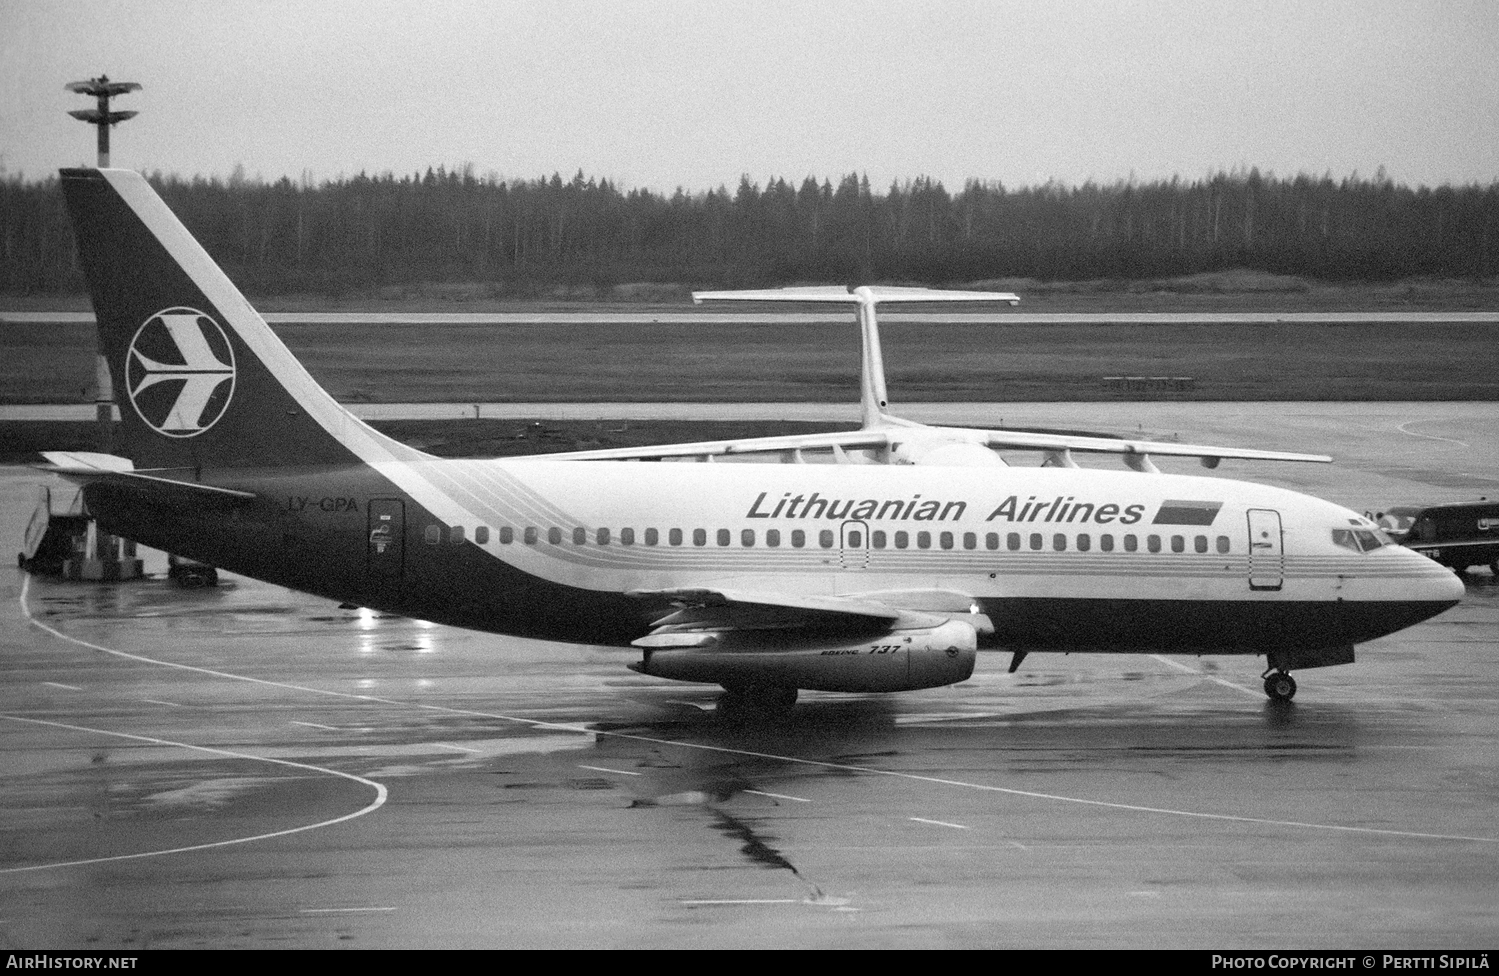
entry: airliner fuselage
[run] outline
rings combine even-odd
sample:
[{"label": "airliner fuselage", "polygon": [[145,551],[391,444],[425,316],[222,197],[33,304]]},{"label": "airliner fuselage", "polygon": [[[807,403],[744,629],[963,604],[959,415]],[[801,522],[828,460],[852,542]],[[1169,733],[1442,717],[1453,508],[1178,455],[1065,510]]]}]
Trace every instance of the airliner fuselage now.
[{"label": "airliner fuselage", "polygon": [[1440,610],[1428,590],[1456,599],[1461,585],[1446,569],[1402,547],[1380,544],[1362,516],[1329,502],[1278,488],[1220,478],[1072,469],[594,462],[537,460],[440,460],[366,468],[203,472],[214,484],[255,494],[253,503],[151,514],[149,493],[91,487],[90,504],[107,524],[120,505],[132,509],[129,527],[141,541],[237,571],[350,602],[463,626],[562,640],[624,645],[644,635],[670,600],[625,596],[691,586],[838,596],[918,590],[971,596],[960,611],[987,618],[980,645],[1016,650],[1250,652],[1363,642],[1407,626]]}]

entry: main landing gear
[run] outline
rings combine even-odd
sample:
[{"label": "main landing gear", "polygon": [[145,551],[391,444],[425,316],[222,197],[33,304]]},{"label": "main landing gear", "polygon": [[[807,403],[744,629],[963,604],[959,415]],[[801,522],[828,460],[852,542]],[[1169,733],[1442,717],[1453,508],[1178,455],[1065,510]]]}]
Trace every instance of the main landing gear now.
[{"label": "main landing gear", "polygon": [[1296,682],[1289,673],[1283,670],[1269,670],[1264,676],[1264,690],[1271,700],[1278,702],[1289,702],[1295,695],[1297,688]]}]

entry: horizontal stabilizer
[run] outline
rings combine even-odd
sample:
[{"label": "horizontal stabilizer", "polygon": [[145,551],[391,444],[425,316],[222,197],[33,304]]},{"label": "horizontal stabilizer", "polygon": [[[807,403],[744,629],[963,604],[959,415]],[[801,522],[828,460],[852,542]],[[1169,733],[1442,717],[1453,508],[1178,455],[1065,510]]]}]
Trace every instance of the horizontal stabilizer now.
[{"label": "horizontal stabilizer", "polygon": [[1004,302],[1011,305],[1019,304],[1020,296],[1006,292],[957,291],[909,287],[881,286],[866,286],[853,290],[837,286],[798,287],[701,292],[693,292],[694,303],[714,301],[786,302],[865,304],[893,303],[978,302]]},{"label": "horizontal stabilizer", "polygon": [[219,504],[241,504],[257,497],[254,493],[180,480],[133,470],[129,460],[108,455],[80,452],[43,452],[50,464],[35,466],[39,469],[82,484],[111,484],[154,491],[202,502],[213,502]]}]

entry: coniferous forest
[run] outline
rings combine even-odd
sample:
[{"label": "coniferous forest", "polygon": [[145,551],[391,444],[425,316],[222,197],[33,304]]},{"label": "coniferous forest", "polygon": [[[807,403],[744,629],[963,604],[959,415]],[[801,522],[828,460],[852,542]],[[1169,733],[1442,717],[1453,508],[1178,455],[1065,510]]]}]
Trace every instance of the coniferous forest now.
[{"label": "coniferous forest", "polygon": [[[955,192],[926,177],[875,190],[865,177],[758,184],[746,176],[734,190],[663,194],[578,175],[527,180],[479,177],[468,167],[401,176],[389,174],[311,181],[150,177],[158,192],[231,276],[250,293],[356,293],[377,287],[428,282],[485,282],[493,294],[527,298],[562,286],[609,287],[632,282],[683,282],[724,288],[816,281],[893,281],[938,284],[1024,277],[1050,281],[1159,278],[1241,268],[1329,281],[1385,281],[1409,277],[1488,278],[1499,274],[1499,184],[1410,188],[1383,176],[1275,178],[1252,169],[1203,179],[1011,188],[974,180]],[[56,176],[42,181],[0,178],[0,293],[20,294],[84,291]]]}]

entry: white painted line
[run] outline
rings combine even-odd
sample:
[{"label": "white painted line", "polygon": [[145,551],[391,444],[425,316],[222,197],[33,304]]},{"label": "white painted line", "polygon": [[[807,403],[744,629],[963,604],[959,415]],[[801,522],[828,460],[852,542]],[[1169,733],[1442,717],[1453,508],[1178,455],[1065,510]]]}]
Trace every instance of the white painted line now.
[{"label": "white painted line", "polygon": [[179,708],[188,707],[184,705],[169,701],[153,699],[141,699],[143,702]]},{"label": "white painted line", "polygon": [[784,904],[799,904],[803,901],[799,899],[696,899],[692,900],[681,900],[680,905],[700,905],[704,906],[725,905],[761,905]]},{"label": "white painted line", "polygon": [[958,829],[971,829],[969,826],[947,822],[917,817],[911,817],[907,819],[915,822]]},{"label": "white painted line", "polygon": [[[679,749],[764,760],[822,770],[832,770],[1050,802],[1071,804],[1133,813],[1282,828],[1325,831],[1347,834],[1449,842],[1453,841],[1499,845],[1499,836],[1458,835],[1240,815],[1135,804],[1013,788],[890,769],[768,753],[735,747],[672,740],[639,734],[599,730],[580,723],[553,722],[504,714],[302,686],[146,657],[81,640],[35,619],[27,603],[30,575],[24,578],[18,600],[29,623],[63,641],[135,662],[309,694],[413,709],[447,715],[483,718],[523,725],[529,728],[574,733],[595,740],[607,738],[671,749]],[[381,791],[378,803],[349,817],[361,815],[384,802],[385,786],[334,770],[319,770],[369,783]],[[244,757],[269,762],[282,762],[248,755]],[[612,770],[598,770],[633,775],[641,774]],[[327,825],[318,823],[298,830]],[[32,869],[5,869],[1,872]],[[1223,681],[1229,687],[1244,689]]]},{"label": "white painted line", "polygon": [[80,687],[54,682],[45,681],[42,684],[53,687],[68,690],[80,692],[84,690]]},{"label": "white painted line", "polygon": [[389,912],[399,910],[393,906],[371,906],[367,907],[337,908],[311,909],[302,909],[300,914],[331,914],[377,912]]},{"label": "white painted line", "polygon": [[1468,443],[1450,438],[1423,434],[1405,429],[1411,424],[1425,422],[1426,419],[1419,419],[1406,422],[1397,426],[1396,429],[1406,435],[1420,438],[1441,441],[1464,447],[1471,447]]},{"label": "white painted line", "polygon": [[810,799],[756,790],[744,790],[745,793],[763,796],[771,798],[788,800],[798,802],[808,803],[812,802]]},{"label": "white painted line", "polygon": [[1258,698],[1263,696],[1263,692],[1255,690],[1216,676],[1208,674],[1200,670],[1158,654],[1151,654],[1151,658],[1159,662],[1240,692]]},{"label": "white painted line", "polygon": [[578,768],[583,769],[616,775],[637,776],[643,775],[641,773],[579,764]]},{"label": "white painted line", "polygon": [[340,777],[371,787],[376,793],[375,799],[360,810],[334,818],[283,830],[213,842],[160,850],[0,869],[0,875],[48,869],[122,861],[217,848],[286,836],[337,824],[371,813],[383,805],[387,797],[386,787],[378,782],[353,774],[310,764],[132,734],[10,715],[0,714],[0,719],[119,738],[156,745],[184,749],[221,756],[267,763]]},{"label": "white painted line", "polygon": [[435,746],[460,752],[471,754],[482,754],[482,750],[445,743],[434,743]]},{"label": "white painted line", "polygon": [[343,731],[335,727],[313,723],[293,720],[290,724],[328,731]]}]

